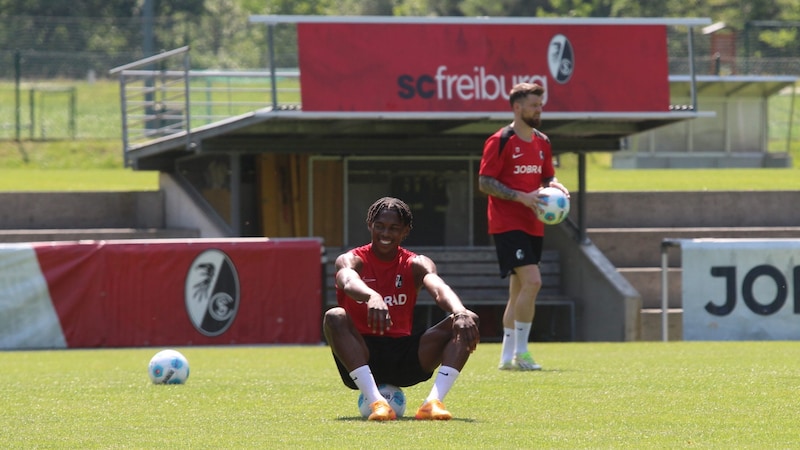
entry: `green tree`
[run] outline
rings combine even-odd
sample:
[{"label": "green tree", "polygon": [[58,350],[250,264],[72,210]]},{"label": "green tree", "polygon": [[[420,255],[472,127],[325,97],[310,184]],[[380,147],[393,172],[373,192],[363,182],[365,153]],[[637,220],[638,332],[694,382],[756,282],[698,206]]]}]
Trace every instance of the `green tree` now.
[{"label": "green tree", "polygon": [[543,11],[550,10],[550,1],[546,0],[531,0],[527,1],[513,0],[499,0],[492,2],[481,0],[462,0],[459,7],[465,16],[485,16],[508,17],[536,17]]},{"label": "green tree", "polygon": [[[52,76],[94,66],[101,72],[108,68],[109,62],[94,62],[101,57],[118,58],[120,64],[142,57],[143,4],[153,1],[155,48],[167,50],[184,45],[191,45],[193,66],[200,68],[267,68],[267,25],[248,23],[251,14],[336,15],[490,16],[503,17],[708,17],[715,21],[724,21],[740,38],[740,54],[745,53],[743,41],[747,41],[750,57],[778,56],[795,59],[800,52],[798,25],[800,21],[800,0],[703,0],[696,2],[679,0],[268,0],[0,0],[0,15],[5,23],[0,29],[0,52],[18,50],[39,52],[43,74]],[[293,67],[297,65],[296,27],[293,23],[273,27],[277,67]],[[61,63],[50,55],[55,54],[82,55],[86,62]],[[709,51],[708,38],[698,33],[695,47],[700,52]],[[9,69],[4,59],[0,71]]]}]

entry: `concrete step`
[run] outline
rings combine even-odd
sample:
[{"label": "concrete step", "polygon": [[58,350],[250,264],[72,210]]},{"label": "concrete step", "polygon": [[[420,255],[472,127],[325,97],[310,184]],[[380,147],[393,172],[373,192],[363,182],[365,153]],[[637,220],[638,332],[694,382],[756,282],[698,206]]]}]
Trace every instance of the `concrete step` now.
[{"label": "concrete step", "polygon": [[40,192],[0,193],[0,229],[37,229],[122,228],[127,227],[142,228],[154,228],[165,227],[164,194],[160,191],[138,191],[136,192]]},{"label": "concrete step", "polygon": [[[617,268],[618,272],[638,291],[641,297],[643,308],[661,308],[662,296],[662,269],[659,267],[637,267],[633,268]],[[683,271],[679,268],[668,268],[667,274],[668,280],[668,308],[682,308],[682,283],[681,276]]]},{"label": "concrete step", "polygon": [[[643,309],[641,315],[641,325],[640,340],[645,341],[662,341],[662,314],[660,309]],[[668,338],[669,341],[682,341],[682,310],[678,309],[669,309],[667,314]]]},{"label": "concrete step", "polygon": [[0,230],[0,243],[11,243],[57,241],[102,240],[153,239],[172,239],[197,238],[201,236],[198,230],[186,229],[140,228],[92,228],[88,229],[22,229]]},{"label": "concrete step", "polygon": [[[786,207],[796,204],[800,198],[800,193],[794,189],[785,191],[762,191],[740,192],[721,191],[665,192],[586,192],[586,223],[589,228],[635,227],[791,227],[800,224],[800,208]],[[571,201],[572,211],[578,211],[579,195],[573,195]]]},{"label": "concrete step", "polygon": [[[661,244],[664,239],[725,238],[800,238],[800,227],[796,226],[788,227],[701,227],[675,228],[587,228],[587,235],[592,242],[616,267],[661,267]],[[680,250],[673,249],[668,252],[668,263],[670,267],[680,267]]]}]

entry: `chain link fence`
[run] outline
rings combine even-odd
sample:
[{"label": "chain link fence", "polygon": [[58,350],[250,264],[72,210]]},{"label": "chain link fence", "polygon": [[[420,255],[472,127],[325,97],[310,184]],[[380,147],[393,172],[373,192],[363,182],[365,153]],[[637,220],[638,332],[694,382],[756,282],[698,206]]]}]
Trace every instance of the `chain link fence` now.
[{"label": "chain link fence", "polygon": [[[26,79],[83,79],[90,73],[106,78],[108,69],[144,58],[144,24],[142,18],[13,17],[9,17],[0,34],[0,80],[11,80],[15,75],[14,57],[18,51],[22,57],[22,77]],[[742,32],[718,27],[708,33],[696,28],[692,34],[695,63],[698,73],[715,73],[719,67],[722,74],[800,75],[800,35],[800,23],[753,21]],[[228,26],[244,31],[235,33],[209,29],[213,24],[202,18],[187,19],[179,23],[173,18],[155,18],[152,27],[153,53],[191,45],[193,69],[225,69],[244,70],[263,69],[268,66],[268,40],[266,26],[250,23],[245,16]],[[667,41],[671,74],[688,74],[689,59],[688,46],[689,33],[686,27],[667,27]],[[280,67],[297,67],[296,28],[294,24],[280,24],[275,27],[275,66]],[[783,36],[781,48],[772,45],[777,39],[775,35]]]},{"label": "chain link fence", "polygon": [[[0,33],[0,139],[37,139],[116,138],[120,136],[120,94],[117,79],[109,75],[108,70],[144,58],[144,22],[139,18],[9,17]],[[710,33],[697,28],[692,33],[694,54],[688,53],[690,35],[686,27],[666,27],[670,75],[689,74],[692,56],[696,74],[741,75],[800,75],[800,39],[780,50],[770,45],[770,33],[798,33],[798,23],[750,25],[742,32],[720,28]],[[244,17],[226,18],[225,31],[211,18],[196,18],[179,21],[173,18],[156,18],[152,24],[154,48],[168,50],[191,44],[191,70],[215,70],[262,71],[267,69],[270,61],[267,28],[261,24],[252,24]],[[274,65],[280,68],[297,68],[297,30],[293,24],[281,24],[274,28]]]}]

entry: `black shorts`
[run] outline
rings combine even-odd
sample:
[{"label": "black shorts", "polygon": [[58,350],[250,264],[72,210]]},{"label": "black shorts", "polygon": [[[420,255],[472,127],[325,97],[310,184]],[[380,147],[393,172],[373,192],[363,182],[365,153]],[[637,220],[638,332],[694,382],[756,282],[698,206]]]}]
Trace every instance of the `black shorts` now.
[{"label": "black shorts", "polygon": [[540,263],[543,247],[543,236],[533,236],[518,230],[511,231],[493,235],[495,245],[499,264],[501,278],[505,278],[511,274],[516,267]]},{"label": "black shorts", "polygon": [[[400,387],[405,387],[415,385],[431,378],[433,372],[427,372],[422,369],[419,362],[418,352],[421,333],[405,337],[363,336],[370,354],[368,364],[377,384],[390,384]],[[334,358],[342,380],[346,386],[352,389],[358,389],[356,385],[350,376],[348,371],[334,354]]]}]

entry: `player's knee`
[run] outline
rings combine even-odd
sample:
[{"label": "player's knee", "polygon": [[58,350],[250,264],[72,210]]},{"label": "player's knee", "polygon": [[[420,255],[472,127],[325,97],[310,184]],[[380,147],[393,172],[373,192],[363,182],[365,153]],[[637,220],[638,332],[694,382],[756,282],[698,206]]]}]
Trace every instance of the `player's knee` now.
[{"label": "player's knee", "polygon": [[323,328],[327,330],[331,330],[340,329],[346,326],[348,318],[345,309],[337,306],[326,311],[323,317]]},{"label": "player's knee", "polygon": [[541,289],[542,283],[542,279],[537,277],[529,279],[523,281],[522,288],[524,290],[537,292]]}]

